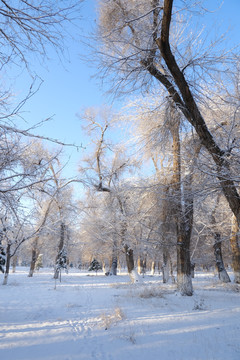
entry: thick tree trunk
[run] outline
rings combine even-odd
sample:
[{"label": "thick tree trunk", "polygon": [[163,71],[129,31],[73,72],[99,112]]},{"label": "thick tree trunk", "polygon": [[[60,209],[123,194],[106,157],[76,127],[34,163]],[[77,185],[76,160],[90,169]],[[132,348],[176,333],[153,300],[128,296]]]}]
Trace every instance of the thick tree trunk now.
[{"label": "thick tree trunk", "polygon": [[216,266],[218,271],[218,275],[221,282],[227,283],[231,281],[229,277],[225,268],[222,256],[221,244],[220,235],[221,234],[217,233],[215,235],[215,242],[213,247],[216,260]]},{"label": "thick tree trunk", "polygon": [[232,233],[230,239],[230,243],[232,251],[232,266],[234,274],[234,282],[240,284],[240,255],[239,236],[239,226],[236,218],[233,214],[232,223]]},{"label": "thick tree trunk", "polygon": [[190,296],[193,294],[192,279],[191,265],[190,250],[190,246],[192,229],[193,221],[193,196],[191,187],[192,181],[192,176],[191,174],[185,177],[185,182],[183,188],[183,198],[184,206],[181,217],[180,221],[180,225],[178,231],[177,261],[177,277],[178,287],[182,295],[186,295]]},{"label": "thick tree trunk", "polygon": [[11,247],[11,244],[7,244],[6,253],[6,264],[4,276],[3,285],[7,285],[9,273],[10,267],[10,263],[11,255],[10,251]]},{"label": "thick tree trunk", "polygon": [[181,187],[181,161],[180,138],[179,131],[180,121],[173,106],[171,110],[172,114],[172,121],[175,121],[171,129],[173,140],[173,188],[175,192],[174,196],[175,200],[175,216],[177,240],[177,286],[182,295],[192,296],[193,292],[190,261],[190,245],[193,217],[193,197],[191,189],[192,176],[191,174],[183,180],[186,182]]},{"label": "thick tree trunk", "polygon": [[139,277],[137,272],[135,269],[134,265],[134,261],[133,250],[126,244],[125,243],[124,249],[126,257],[126,261],[127,265],[128,273],[132,283],[140,282],[140,277]]},{"label": "thick tree trunk", "polygon": [[189,247],[186,241],[186,240],[179,238],[179,244],[177,248],[177,286],[182,295],[192,296],[193,294],[192,280],[191,273],[191,267],[190,256]]}]

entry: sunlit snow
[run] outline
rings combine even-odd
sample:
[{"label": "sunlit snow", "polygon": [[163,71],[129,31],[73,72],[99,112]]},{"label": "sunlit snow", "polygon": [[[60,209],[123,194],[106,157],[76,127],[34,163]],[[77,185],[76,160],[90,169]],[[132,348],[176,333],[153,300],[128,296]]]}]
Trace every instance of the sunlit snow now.
[{"label": "sunlit snow", "polygon": [[158,273],[154,276],[146,275],[142,283],[132,285],[126,273],[113,277],[107,277],[100,273],[94,275],[71,269],[69,274],[62,274],[62,282],[57,282],[56,290],[52,269],[42,269],[31,278],[27,277],[28,269],[19,267],[16,273],[9,275],[9,284],[1,287],[0,314],[0,359],[11,360],[118,360],[149,360],[153,359],[170,360],[240,360],[240,344],[239,340],[240,328],[240,287],[235,284],[220,284],[213,273],[197,273],[193,283],[195,291],[192,297],[183,297],[177,292],[174,284],[162,284],[162,280]]}]

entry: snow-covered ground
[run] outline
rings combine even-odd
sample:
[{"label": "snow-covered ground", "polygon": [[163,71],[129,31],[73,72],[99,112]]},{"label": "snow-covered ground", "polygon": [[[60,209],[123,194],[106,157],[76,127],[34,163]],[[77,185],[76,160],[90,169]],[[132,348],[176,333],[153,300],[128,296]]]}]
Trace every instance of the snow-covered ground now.
[{"label": "snow-covered ground", "polygon": [[57,282],[56,289],[52,270],[42,269],[31,278],[27,278],[27,268],[18,268],[16,274],[10,274],[8,286],[0,286],[0,358],[4,360],[148,360],[156,359],[167,360],[240,360],[240,287],[235,284],[221,285],[212,273],[197,273],[193,280],[195,292],[193,297],[183,297],[176,292],[175,285],[163,285],[160,276],[145,276],[143,284],[131,285],[126,274],[108,277],[101,274],[95,275],[72,270],[68,274],[63,274],[61,283]]}]

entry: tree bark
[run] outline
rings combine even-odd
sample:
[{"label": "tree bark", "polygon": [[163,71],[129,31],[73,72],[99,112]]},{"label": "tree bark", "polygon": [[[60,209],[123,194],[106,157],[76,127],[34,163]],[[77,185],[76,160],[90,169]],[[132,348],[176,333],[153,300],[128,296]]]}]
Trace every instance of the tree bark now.
[{"label": "tree bark", "polygon": [[124,247],[124,248],[126,259],[127,267],[129,276],[133,284],[140,281],[140,278],[137,273],[134,266],[134,260],[133,251],[126,243]]},{"label": "tree bark", "polygon": [[35,269],[35,266],[38,255],[38,239],[40,238],[36,237],[33,244],[32,251],[32,257],[31,261],[30,268],[29,272],[28,277],[32,277]]},{"label": "tree bark", "polygon": [[170,276],[170,257],[168,249],[167,250],[165,246],[163,249],[163,260],[162,269],[163,279],[163,283],[168,283]]},{"label": "tree bark", "polygon": [[15,273],[16,271],[17,261],[18,259],[16,254],[14,257],[13,255],[12,262],[12,272]]},{"label": "tree bark", "polygon": [[232,266],[234,274],[234,282],[240,284],[240,256],[239,237],[239,226],[236,218],[233,214],[232,223],[232,233],[230,239],[230,243],[232,251]]},{"label": "tree bark", "polygon": [[220,234],[219,233],[215,233],[215,242],[213,246],[216,260],[216,266],[218,271],[218,275],[220,280],[225,283],[227,283],[231,281],[228,275],[223,262],[221,246]]},{"label": "tree bark", "polygon": [[60,271],[57,267],[57,262],[59,259],[61,255],[61,251],[63,250],[65,237],[65,226],[64,222],[61,221],[60,228],[60,239],[58,248],[58,252],[55,263],[55,268],[54,279],[58,279]]},{"label": "tree bark", "polygon": [[110,272],[110,274],[116,276],[117,274],[117,268],[118,260],[117,256],[113,255],[112,260]]},{"label": "tree bark", "polygon": [[9,273],[10,266],[11,252],[10,254],[11,244],[8,243],[7,245],[6,252],[6,264],[4,276],[3,285],[7,285]]},{"label": "tree bark", "polygon": [[138,273],[139,275],[143,275],[143,278],[146,272],[146,257],[143,257],[141,254],[138,258]]},{"label": "tree bark", "polygon": [[[193,292],[190,261],[190,245],[193,217],[193,197],[191,191],[191,175],[187,178],[185,188],[186,196],[182,193],[181,180],[181,161],[180,138],[179,131],[180,121],[175,114],[172,115],[175,122],[171,128],[171,130],[173,141],[173,173],[172,186],[174,191],[175,205],[175,219],[177,239],[177,286],[182,295],[192,296]],[[184,202],[184,208],[182,207]]]},{"label": "tree bark", "polygon": [[153,276],[155,273],[156,262],[154,261],[152,261],[151,266],[151,275]]},{"label": "tree bark", "polygon": [[[230,279],[225,268],[222,255],[221,244],[221,235],[215,230],[214,229],[213,232],[214,237],[215,241],[213,246],[214,250],[214,253],[216,261],[216,267],[218,271],[218,275],[220,280],[225,283],[230,282]],[[215,215],[217,208],[219,205],[220,198],[221,194],[220,193],[217,197],[216,204],[211,214],[211,223],[213,226],[213,230],[217,223],[216,220]]]}]

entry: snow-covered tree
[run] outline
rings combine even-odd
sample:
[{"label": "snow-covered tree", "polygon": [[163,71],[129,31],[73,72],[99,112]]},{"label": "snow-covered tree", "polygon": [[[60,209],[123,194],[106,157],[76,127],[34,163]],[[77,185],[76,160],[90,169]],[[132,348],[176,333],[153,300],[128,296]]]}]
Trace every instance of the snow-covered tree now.
[{"label": "snow-covered tree", "polygon": [[[213,41],[206,42],[203,48],[202,43],[202,30],[193,31],[194,22],[189,15],[204,13],[200,2],[196,2],[187,6],[179,4],[172,0],[154,0],[150,1],[142,0],[138,2],[137,7],[135,1],[116,0],[103,0],[99,2],[98,40],[102,43],[99,47],[99,56],[94,58],[100,59],[104,77],[111,80],[113,85],[112,91],[116,90],[118,94],[122,94],[140,89],[149,91],[158,84],[165,92],[165,99],[170,98],[185,120],[195,137],[200,140],[201,145],[206,151],[214,166],[215,178],[221,188],[231,210],[240,225],[240,199],[234,174],[234,162],[232,156],[236,140],[234,132],[227,131],[227,144],[216,137],[205,113],[202,109],[203,105],[213,108],[216,103],[222,99],[223,89],[228,96],[225,102],[240,103],[235,96],[232,74],[238,69],[239,58]],[[239,258],[240,251],[238,244],[234,247],[235,259]],[[239,104],[235,109],[235,119],[238,112]],[[215,124],[221,125],[216,118]],[[188,197],[189,205],[192,200]],[[109,73],[110,77],[105,76]]]},{"label": "snow-covered tree", "polygon": [[97,273],[98,271],[102,269],[102,268],[99,262],[95,259],[93,259],[88,269],[88,271],[95,271],[97,275]]}]

